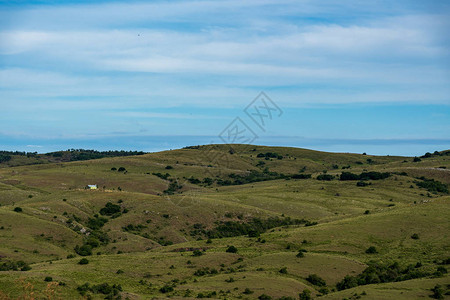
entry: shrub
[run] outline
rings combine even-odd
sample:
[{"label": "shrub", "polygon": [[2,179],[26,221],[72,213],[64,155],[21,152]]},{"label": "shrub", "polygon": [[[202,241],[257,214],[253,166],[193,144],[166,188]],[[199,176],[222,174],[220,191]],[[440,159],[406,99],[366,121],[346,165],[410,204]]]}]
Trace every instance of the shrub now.
[{"label": "shrub", "polygon": [[118,169],[115,167],[113,167],[112,166],[111,171],[116,171]]},{"label": "shrub", "polygon": [[[191,231],[191,235],[204,234],[209,238],[217,238],[238,236],[243,235],[247,235],[251,233],[262,233],[272,228],[283,226],[304,224],[308,222],[303,219],[292,219],[288,217],[282,218],[272,217],[267,219],[253,218],[245,222],[239,221],[223,221],[219,222],[215,228],[209,230],[205,230],[202,228],[197,228],[194,226],[194,231]],[[232,216],[230,213],[229,215],[231,218]]]},{"label": "shrub", "polygon": [[81,246],[81,247],[77,245],[74,249],[76,253],[82,256],[88,256],[92,255],[92,246],[85,244]]},{"label": "shrub", "polygon": [[431,275],[430,273],[419,270],[412,265],[410,265],[405,268],[401,268],[399,264],[395,262],[391,264],[385,264],[370,262],[368,267],[360,274],[356,276],[347,276],[340,282],[336,286],[338,290],[341,290],[355,287],[359,285],[373,284],[380,283],[401,281],[424,277]]},{"label": "shrub", "polygon": [[303,292],[299,294],[299,299],[302,300],[310,300],[312,299],[311,294],[311,292],[307,289],[306,289],[302,291]]},{"label": "shrub", "polygon": [[169,285],[166,284],[166,285],[160,288],[159,291],[162,293],[168,293],[173,291],[174,290],[173,286]]},{"label": "shrub", "polygon": [[305,279],[309,282],[314,285],[319,286],[321,287],[326,286],[326,281],[317,275],[315,274],[311,274]]},{"label": "shrub", "polygon": [[118,172],[122,172],[126,171],[126,168],[122,167],[119,167]]},{"label": "shrub", "polygon": [[109,285],[108,283],[104,283],[90,286],[89,282],[82,285],[77,287],[78,292],[83,296],[88,292],[107,295],[108,296],[104,299],[113,299],[113,297],[118,295],[121,290],[122,292],[122,288],[120,284],[115,285],[117,284]]},{"label": "shrub", "polygon": [[104,226],[104,224],[108,222],[108,219],[101,217],[97,217],[95,218],[88,218],[87,226],[92,229],[95,230],[97,230]]},{"label": "shrub", "polygon": [[287,268],[288,267],[284,267],[280,269],[279,272],[281,274],[287,274],[288,273]]},{"label": "shrub", "polygon": [[371,246],[367,249],[366,249],[365,253],[370,254],[374,254],[378,253],[377,249],[373,246]]},{"label": "shrub", "polygon": [[363,181],[358,181],[356,185],[356,186],[360,187],[364,187],[369,185],[371,184]]},{"label": "shrub", "polygon": [[416,240],[419,239],[419,235],[416,233],[415,233],[411,235],[411,238]]},{"label": "shrub", "polygon": [[414,157],[413,162],[419,162],[422,160],[420,158],[416,157]]},{"label": "shrub", "polygon": [[330,181],[334,179],[334,176],[333,175],[325,174],[322,174],[318,175],[316,179],[319,180],[326,181]]},{"label": "shrub", "polygon": [[290,178],[295,179],[307,179],[311,178],[311,174],[295,174],[290,176],[292,177]]},{"label": "shrub", "polygon": [[0,154],[0,163],[9,161],[10,159],[11,161],[11,157],[10,155]]},{"label": "shrub", "polygon": [[380,180],[385,179],[391,176],[392,175],[388,172],[382,172],[384,173],[378,172],[373,171],[371,172],[364,172],[359,175],[360,178],[358,179],[363,180]]},{"label": "shrub", "polygon": [[78,264],[83,265],[85,265],[89,263],[89,260],[86,258],[82,258],[78,263]]},{"label": "shrub", "polygon": [[47,275],[44,279],[45,282],[49,282],[53,281],[52,277],[48,276]]},{"label": "shrub", "polygon": [[178,190],[183,188],[183,186],[178,183],[179,182],[174,181],[170,183],[167,189],[162,192],[165,194],[172,195]]},{"label": "shrub", "polygon": [[419,178],[424,181],[420,182],[416,182],[416,185],[422,188],[424,188],[428,190],[429,192],[433,192],[450,193],[446,184],[440,182],[433,179],[427,179],[423,177]]},{"label": "shrub", "polygon": [[116,213],[120,212],[121,208],[119,205],[114,204],[110,202],[107,202],[104,208],[100,209],[99,213],[102,215],[105,215],[110,216]]},{"label": "shrub", "polygon": [[442,266],[439,266],[434,274],[435,276],[440,277],[444,275],[442,274],[447,274],[448,272],[446,268]]},{"label": "shrub", "polygon": [[152,173],[152,175],[154,175],[164,180],[167,180],[168,178],[168,177],[172,176],[168,173],[164,174],[158,173]]},{"label": "shrub", "polygon": [[20,270],[23,271],[27,271],[31,270],[31,268],[28,264],[24,264],[21,268]]},{"label": "shrub", "polygon": [[193,252],[193,256],[197,256],[195,257],[202,256],[204,253],[202,251],[198,250],[194,250]]},{"label": "shrub", "polygon": [[245,288],[244,292],[242,293],[248,295],[253,293],[253,291],[248,288]]},{"label": "shrub", "polygon": [[359,175],[349,172],[342,172],[340,176],[340,180],[342,181],[351,180],[358,180],[360,178]]},{"label": "shrub", "polygon": [[430,298],[439,299],[444,299],[444,291],[441,285],[437,284],[430,290],[434,293],[430,296]]},{"label": "shrub", "polygon": [[301,258],[305,256],[304,255],[303,251],[300,250],[297,254],[296,256],[297,258]]},{"label": "shrub", "polygon": [[338,283],[337,284],[336,286],[338,290],[342,290],[352,288],[358,286],[358,281],[356,277],[351,276],[347,275],[348,276],[345,276],[343,280]]},{"label": "shrub", "polygon": [[257,298],[260,300],[271,300],[272,298],[271,296],[264,294],[261,295]]},{"label": "shrub", "polygon": [[21,207],[15,207],[14,210],[16,212],[22,212],[23,211]]},{"label": "shrub", "polygon": [[231,253],[237,253],[238,250],[235,246],[231,245],[233,246],[229,246],[226,251],[226,252]]},{"label": "shrub", "polygon": [[169,165],[168,165],[164,168],[168,170],[170,169],[173,169],[173,167]]},{"label": "shrub", "polygon": [[16,261],[18,262],[10,261],[6,261],[1,264],[0,265],[0,271],[18,271],[18,270],[22,271],[26,271],[31,270],[31,268],[28,264],[23,261]]}]

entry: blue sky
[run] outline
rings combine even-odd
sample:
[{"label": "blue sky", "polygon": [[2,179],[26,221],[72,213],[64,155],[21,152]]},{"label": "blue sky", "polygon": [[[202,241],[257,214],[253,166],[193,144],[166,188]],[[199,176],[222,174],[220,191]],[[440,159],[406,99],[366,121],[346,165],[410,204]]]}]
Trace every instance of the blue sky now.
[{"label": "blue sky", "polygon": [[[220,141],[218,136],[236,116],[241,118],[259,135],[256,144],[295,146],[328,151],[357,152],[384,154],[419,155],[425,151],[450,149],[450,4],[446,1],[286,1],[282,0],[236,1],[165,1],[135,2],[81,1],[0,1],[0,149],[44,152],[69,148],[128,149],[152,151]],[[262,90],[282,109],[283,115],[267,123],[265,132],[254,125],[243,110]]]}]

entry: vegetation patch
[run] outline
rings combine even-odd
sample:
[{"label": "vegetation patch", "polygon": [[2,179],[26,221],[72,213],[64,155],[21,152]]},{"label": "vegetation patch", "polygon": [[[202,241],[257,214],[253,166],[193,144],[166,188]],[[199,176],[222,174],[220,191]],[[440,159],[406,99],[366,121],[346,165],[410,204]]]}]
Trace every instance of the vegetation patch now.
[{"label": "vegetation patch", "polygon": [[353,180],[380,180],[385,179],[391,176],[392,175],[388,172],[380,172],[373,171],[369,172],[364,172],[360,174],[356,174],[349,172],[342,172],[339,179],[342,181]]},{"label": "vegetation patch", "polygon": [[253,218],[246,222],[234,221],[220,221],[215,228],[208,230],[204,229],[201,224],[194,224],[194,230],[190,231],[192,236],[201,235],[207,236],[209,238],[220,238],[247,235],[255,236],[268,230],[276,227],[294,225],[307,224],[309,221],[302,219],[291,219],[290,217],[280,218],[276,217],[272,217],[267,219]]},{"label": "vegetation patch", "polygon": [[104,283],[95,285],[91,285],[88,283],[86,283],[82,285],[77,287],[77,291],[83,296],[87,295],[88,291],[89,292],[96,294],[100,294],[107,295],[107,299],[120,299],[119,294],[122,290],[122,288],[120,284],[113,284],[111,285],[107,283]]},{"label": "vegetation patch", "polygon": [[0,271],[26,271],[31,270],[31,268],[26,262],[22,261],[7,261],[0,264]]},{"label": "vegetation patch", "polygon": [[428,179],[424,177],[417,178],[423,181],[419,181],[415,182],[417,186],[425,189],[430,192],[437,192],[444,193],[448,194],[449,192],[447,185],[441,182],[437,181],[433,179]]},{"label": "vegetation patch", "polygon": [[371,262],[367,268],[360,274],[356,276],[345,276],[345,278],[336,285],[338,290],[342,290],[355,287],[360,285],[375,284],[380,283],[401,281],[424,277],[432,275],[430,273],[425,271],[419,270],[419,268],[414,265],[409,265],[405,268],[401,268],[399,263],[395,262],[391,264],[384,264],[375,262]]}]

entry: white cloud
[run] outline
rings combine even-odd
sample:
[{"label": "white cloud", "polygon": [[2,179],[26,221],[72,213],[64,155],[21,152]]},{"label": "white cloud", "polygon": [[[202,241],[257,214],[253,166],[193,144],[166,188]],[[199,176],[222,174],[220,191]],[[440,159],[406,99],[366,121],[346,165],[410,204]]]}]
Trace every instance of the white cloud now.
[{"label": "white cloud", "polygon": [[[376,102],[383,101],[448,103],[449,79],[448,63],[450,55],[446,36],[435,34],[435,30],[449,23],[437,14],[400,14],[401,8],[396,5],[382,9],[372,4],[347,3],[349,18],[362,11],[376,10],[381,14],[363,21],[361,17],[352,22],[311,22],[301,17],[318,14],[329,18],[342,13],[342,8],[327,1],[318,4],[314,1],[283,1],[284,6],[277,1],[182,1],[175,4],[170,2],[154,3],[71,5],[20,10],[12,13],[16,19],[0,31],[0,52],[15,68],[0,69],[0,98],[15,102],[31,99],[35,102],[28,107],[38,107],[37,99],[49,98],[46,103],[53,103],[50,109],[80,109],[80,103],[101,107],[107,104],[114,107],[130,106],[139,107],[147,103],[158,106],[199,105],[223,107],[240,105],[255,95],[261,89],[274,89],[279,99],[287,105],[301,105],[310,102],[321,103]],[[65,100],[64,97],[85,97],[78,102]],[[231,22],[226,16],[235,18]]]}]

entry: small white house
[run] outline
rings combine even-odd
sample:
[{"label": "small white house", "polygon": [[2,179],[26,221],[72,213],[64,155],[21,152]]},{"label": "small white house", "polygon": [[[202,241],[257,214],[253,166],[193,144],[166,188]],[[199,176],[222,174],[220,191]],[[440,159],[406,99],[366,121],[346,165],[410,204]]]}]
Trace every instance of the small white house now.
[{"label": "small white house", "polygon": [[97,189],[98,188],[97,185],[87,185],[87,188],[90,189]]}]

